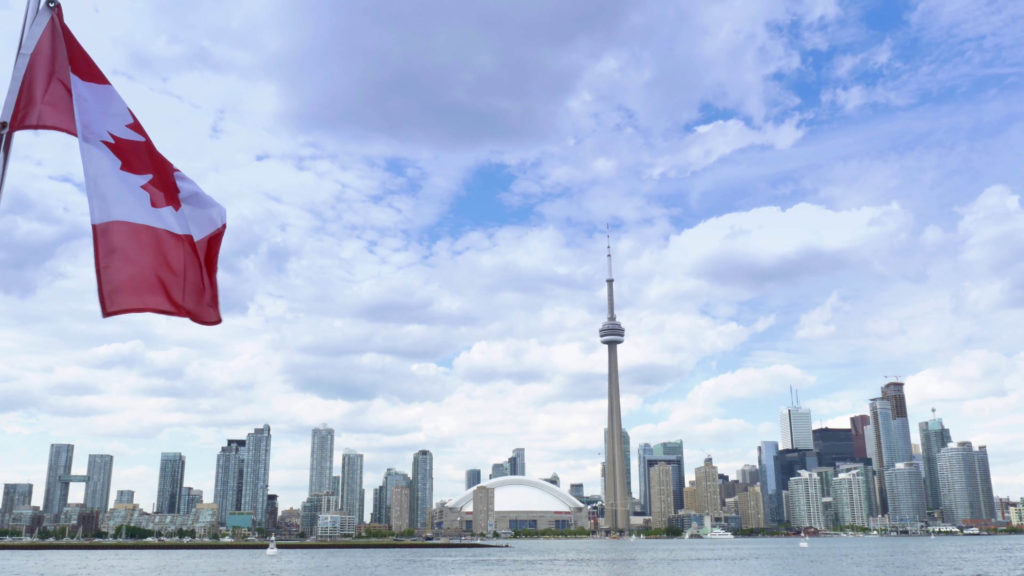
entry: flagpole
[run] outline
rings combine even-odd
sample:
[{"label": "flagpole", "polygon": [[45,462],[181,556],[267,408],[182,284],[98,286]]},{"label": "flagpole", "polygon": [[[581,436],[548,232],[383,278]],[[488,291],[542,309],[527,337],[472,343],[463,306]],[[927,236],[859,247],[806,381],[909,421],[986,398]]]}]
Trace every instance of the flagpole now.
[{"label": "flagpole", "polygon": [[23,59],[22,51],[33,30],[33,26],[44,2],[51,8],[55,7],[58,2],[54,0],[26,0],[26,5],[21,32],[11,81],[0,119],[0,200],[2,200],[3,191],[12,144],[13,133],[9,131],[9,125],[13,111],[13,107],[24,76],[24,71],[27,64],[27,59],[21,67],[18,62]]}]

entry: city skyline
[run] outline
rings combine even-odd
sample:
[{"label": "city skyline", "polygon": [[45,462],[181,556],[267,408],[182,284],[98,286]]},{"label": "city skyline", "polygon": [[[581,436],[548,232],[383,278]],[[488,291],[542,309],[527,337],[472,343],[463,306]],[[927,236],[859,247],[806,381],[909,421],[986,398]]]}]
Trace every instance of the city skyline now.
[{"label": "city skyline", "polygon": [[[0,400],[0,483],[34,483],[33,501],[41,502],[50,444],[75,443],[79,457],[70,474],[86,474],[86,454],[113,455],[112,489],[132,489],[145,509],[156,501],[160,452],[179,452],[187,458],[184,482],[212,501],[219,448],[265,422],[275,427],[268,484],[285,508],[303,500],[309,488],[309,430],[323,422],[336,429],[335,446],[364,453],[364,490],[369,493],[389,466],[409,473],[409,455],[423,448],[433,452],[435,496],[458,496],[472,467],[486,473],[518,446],[528,450],[530,477],[558,476],[599,494],[606,422],[606,350],[593,334],[605,315],[605,224],[614,236],[617,305],[630,337],[619,350],[622,426],[631,438],[632,495],[638,497],[637,445],[683,439],[688,475],[709,451],[727,473],[757,461],[758,444],[778,440],[778,413],[795,387],[817,426],[844,427],[889,380],[905,381],[909,428],[930,419],[933,407],[957,440],[987,447],[996,494],[1024,495],[1024,433],[1015,421],[1024,404],[1023,266],[1024,233],[1020,38],[1024,17],[1013,3],[772,3],[745,8],[665,3],[416,5],[404,9],[343,3],[299,11],[274,2],[255,12],[211,2],[140,3],[83,0],[64,5],[65,20],[167,157],[227,209],[229,223],[221,251],[219,279],[222,324],[211,328],[151,314],[100,319],[80,158],[74,138],[59,133],[18,133],[0,206]],[[24,6],[0,5],[0,68],[10,72]],[[84,501],[85,484],[70,482],[70,501]]]}]

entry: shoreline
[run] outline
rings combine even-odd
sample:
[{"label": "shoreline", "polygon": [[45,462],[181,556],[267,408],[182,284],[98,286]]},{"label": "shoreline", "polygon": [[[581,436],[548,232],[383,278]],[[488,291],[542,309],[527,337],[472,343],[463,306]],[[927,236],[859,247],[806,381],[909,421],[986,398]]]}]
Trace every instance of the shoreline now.
[{"label": "shoreline", "polygon": [[[0,542],[0,551],[7,550],[227,550],[233,549],[244,550],[265,550],[268,546],[268,542],[232,542],[228,543],[214,542],[118,542],[95,541],[91,542]],[[283,550],[320,549],[428,549],[448,548],[452,549],[481,548],[507,548],[508,544],[493,544],[477,542],[450,542],[354,541],[318,542],[277,541],[277,548]]]}]

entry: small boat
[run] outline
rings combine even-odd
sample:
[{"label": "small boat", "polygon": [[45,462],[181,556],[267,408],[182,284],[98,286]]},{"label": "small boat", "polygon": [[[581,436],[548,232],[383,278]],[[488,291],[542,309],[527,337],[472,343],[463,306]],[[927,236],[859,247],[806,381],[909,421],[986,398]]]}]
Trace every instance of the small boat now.
[{"label": "small boat", "polygon": [[270,540],[268,548],[266,550],[266,554],[269,556],[274,556],[278,554],[276,543],[275,535],[272,534]]},{"label": "small boat", "polygon": [[808,539],[805,535],[801,540],[798,547],[805,548],[809,547],[809,543]]},{"label": "small boat", "polygon": [[730,539],[734,538],[734,535],[720,528],[715,528],[703,537],[709,539]]}]

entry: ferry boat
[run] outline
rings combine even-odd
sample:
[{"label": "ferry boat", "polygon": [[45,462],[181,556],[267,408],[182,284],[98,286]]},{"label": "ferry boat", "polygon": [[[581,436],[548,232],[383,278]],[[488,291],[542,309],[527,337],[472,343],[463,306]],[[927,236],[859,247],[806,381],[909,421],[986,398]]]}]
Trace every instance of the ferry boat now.
[{"label": "ferry boat", "polygon": [[733,534],[719,528],[715,528],[705,535],[704,534],[704,538],[709,539],[730,539],[735,538]]}]

